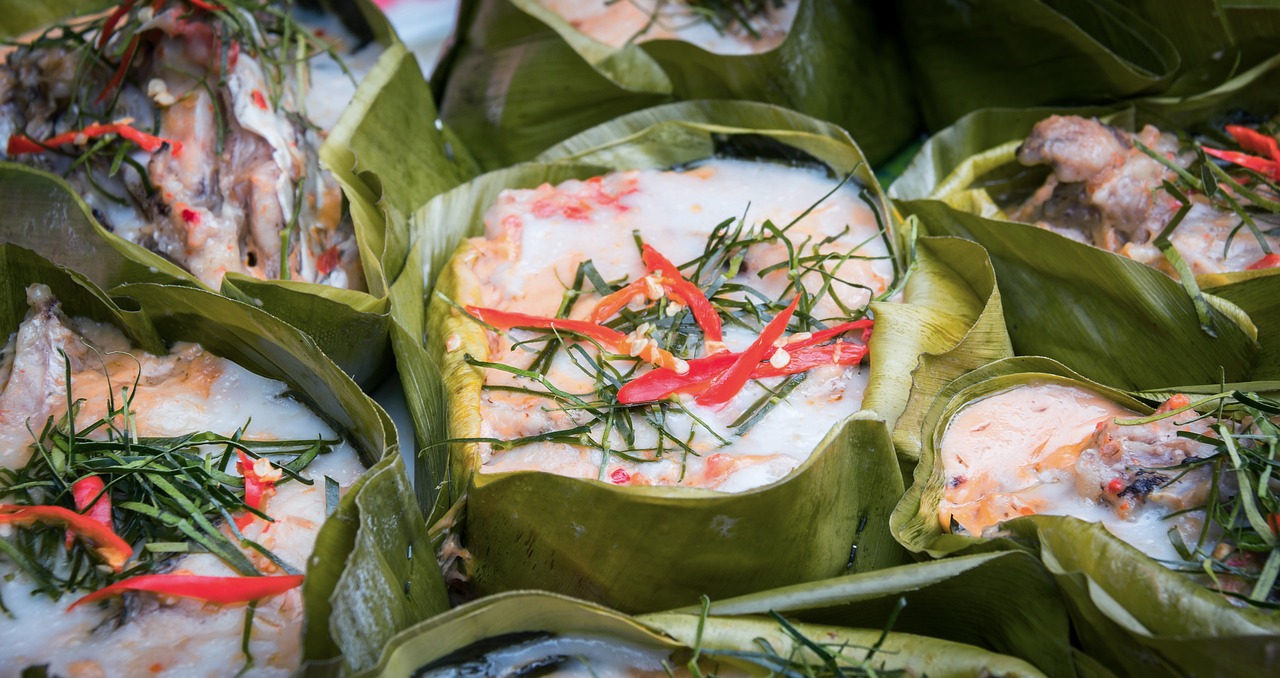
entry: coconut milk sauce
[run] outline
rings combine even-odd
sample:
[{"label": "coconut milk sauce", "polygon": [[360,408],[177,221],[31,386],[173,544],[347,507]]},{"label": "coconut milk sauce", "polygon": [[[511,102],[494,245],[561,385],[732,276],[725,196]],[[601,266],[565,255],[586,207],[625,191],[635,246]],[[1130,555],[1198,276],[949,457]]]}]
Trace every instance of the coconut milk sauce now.
[{"label": "coconut milk sauce", "polygon": [[768,1],[766,16],[752,20],[752,26],[761,37],[754,38],[739,26],[722,33],[708,21],[702,19],[682,1],[654,0],[625,0],[614,2],[603,0],[540,0],[543,5],[565,19],[576,29],[591,38],[616,48],[631,44],[663,39],[673,39],[685,41],[715,54],[742,55],[765,52],[775,48],[784,41],[795,19],[801,0],[788,0],[779,7]]}]

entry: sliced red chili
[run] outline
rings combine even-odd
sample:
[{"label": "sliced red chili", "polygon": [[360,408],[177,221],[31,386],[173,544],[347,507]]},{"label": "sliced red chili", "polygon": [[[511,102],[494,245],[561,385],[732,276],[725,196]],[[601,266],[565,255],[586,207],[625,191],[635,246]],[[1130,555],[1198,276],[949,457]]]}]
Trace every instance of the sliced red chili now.
[{"label": "sliced red chili", "polygon": [[190,4],[209,13],[220,11],[224,11],[226,8],[216,3],[208,2],[205,0],[189,0]]},{"label": "sliced red chili", "polygon": [[680,372],[688,369],[687,364],[667,351],[657,347],[657,343],[650,340],[640,340],[645,343],[639,346],[626,335],[610,328],[589,321],[544,317],[467,305],[466,310],[484,322],[496,328],[506,330],[517,327],[525,328],[557,330],[575,333],[599,342],[612,351],[635,356],[661,367],[668,367]]},{"label": "sliced red chili", "polygon": [[131,39],[121,59],[119,66],[111,79],[99,94],[94,103],[101,103],[107,99],[109,95],[119,87],[123,81],[140,44],[140,35],[135,34]]},{"label": "sliced red chili", "polygon": [[97,47],[100,51],[108,43],[121,19],[130,11],[135,0],[125,0],[110,13],[105,21],[101,32],[98,39]]},{"label": "sliced red chili", "polygon": [[643,278],[633,282],[601,299],[593,310],[588,320],[595,323],[601,323],[613,316],[639,296],[647,296],[647,284]]},{"label": "sliced red chili", "polygon": [[702,291],[695,285],[686,279],[677,267],[668,259],[648,244],[643,244],[642,249],[642,259],[649,270],[660,273],[663,277],[663,286],[674,300],[687,306],[693,314],[696,321],[703,330],[704,341],[710,345],[708,352],[713,353],[723,350],[722,324],[718,313]]},{"label": "sliced red chili", "polygon": [[[864,344],[869,338],[873,325],[871,319],[862,319],[819,331],[804,339],[790,341],[785,347],[792,358],[783,369],[773,368],[769,363],[762,363],[753,370],[750,379],[756,379],[798,373],[823,364],[857,364],[864,358],[868,350],[866,346],[852,343],[843,343],[826,346],[815,346],[846,333],[861,329]],[[689,371],[680,375],[669,369],[656,369],[641,375],[622,386],[617,394],[620,405],[657,401],[672,395],[703,390],[714,379],[732,365],[743,354],[727,352],[688,361]],[[770,347],[761,360],[769,359],[777,349]]]},{"label": "sliced red chili", "polygon": [[341,255],[338,246],[335,245],[324,251],[317,259],[316,263],[317,271],[322,275],[327,275],[337,268],[341,260]]},{"label": "sliced red chili", "polygon": [[155,152],[168,145],[172,148],[172,152],[177,156],[183,145],[175,140],[148,134],[122,123],[99,124],[93,123],[78,131],[67,132],[50,138],[40,144],[23,135],[14,135],[10,137],[6,151],[11,156],[33,153],[39,153],[58,146],[75,143],[79,138],[89,139],[111,134],[116,134],[134,143],[144,151]]},{"label": "sliced red chili", "polygon": [[[112,506],[110,495],[105,492],[105,485],[101,478],[92,474],[77,481],[72,485],[72,494],[77,510],[82,514],[112,529]],[[66,537],[66,545],[69,549],[75,536],[74,531],[68,530]]]},{"label": "sliced red chili", "polygon": [[1245,270],[1263,270],[1273,268],[1280,267],[1280,254],[1274,253],[1270,253],[1247,266]]},{"label": "sliced red chili", "polygon": [[1236,141],[1243,148],[1254,153],[1262,154],[1274,161],[1280,162],[1280,144],[1275,137],[1263,133],[1247,127],[1236,125],[1227,125],[1225,129]]},{"label": "sliced red chili", "polygon": [[[244,451],[238,451],[239,460],[237,466],[243,476],[245,487],[244,505],[260,511],[265,511],[265,501],[275,493],[275,484],[282,476],[282,472],[278,469],[270,467],[270,462],[263,459],[252,459]],[[254,521],[256,517],[253,513],[247,513],[235,519],[237,527],[242,530]],[[269,470],[258,468],[263,461],[268,466]]]},{"label": "sliced red chili", "polygon": [[1204,152],[1209,155],[1267,175],[1274,180],[1280,180],[1280,162],[1232,151],[1226,151],[1204,147]]},{"label": "sliced red chili", "polygon": [[118,573],[132,555],[132,547],[113,531],[110,525],[105,525],[90,517],[63,507],[38,505],[34,506],[0,505],[0,524],[13,524],[23,526],[29,526],[36,523],[60,523],[75,533],[77,537],[86,541],[102,559]]},{"label": "sliced red chili", "polygon": [[750,379],[759,379],[796,374],[825,365],[835,364],[842,365],[852,365],[861,363],[867,352],[866,345],[843,342],[821,346],[808,346],[798,349],[787,348],[789,360],[780,367],[774,367],[771,362],[761,362],[752,372]]},{"label": "sliced red chili", "polygon": [[82,604],[101,600],[121,594],[127,591],[143,591],[205,601],[223,605],[248,602],[280,594],[301,585],[304,579],[303,575],[231,577],[220,577],[182,574],[148,574],[128,578],[82,597],[67,607],[68,611]]},{"label": "sliced red chili", "polygon": [[698,396],[695,402],[703,406],[722,406],[734,397],[746,384],[754,370],[784,331],[798,304],[800,298],[798,294],[789,305],[765,326],[759,337],[750,345],[726,371],[715,378],[709,387]]}]

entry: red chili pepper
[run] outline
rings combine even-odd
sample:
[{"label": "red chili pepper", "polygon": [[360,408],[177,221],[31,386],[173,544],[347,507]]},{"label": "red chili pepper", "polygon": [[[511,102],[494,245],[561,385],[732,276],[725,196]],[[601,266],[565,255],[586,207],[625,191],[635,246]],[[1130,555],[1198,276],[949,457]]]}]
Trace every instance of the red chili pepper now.
[{"label": "red chili pepper", "polygon": [[1272,513],[1267,516],[1267,522],[1274,533],[1280,533],[1280,514]]},{"label": "red chili pepper", "polygon": [[1246,270],[1263,270],[1273,268],[1280,267],[1280,254],[1271,253],[1264,256],[1246,267]]},{"label": "red chili pepper", "polygon": [[687,364],[650,341],[636,351],[634,343],[627,335],[599,324],[587,321],[544,317],[467,305],[466,310],[486,323],[499,329],[506,330],[516,327],[557,330],[572,332],[597,341],[616,352],[636,356],[661,367],[667,367],[680,372],[688,369]]},{"label": "red chili pepper", "polygon": [[1118,495],[1124,488],[1124,483],[1122,478],[1116,477],[1109,482],[1107,486],[1107,492],[1114,495]]},{"label": "red chili pepper", "polygon": [[752,372],[750,379],[760,379],[795,374],[828,364],[851,365],[861,363],[867,352],[867,346],[853,343],[836,343],[823,346],[808,346],[798,349],[787,348],[789,361],[781,367],[775,367],[769,362],[761,362]]},{"label": "red chili pepper", "polygon": [[260,90],[255,89],[251,93],[252,100],[255,106],[261,110],[268,110],[268,106],[264,96]]},{"label": "red chili pepper", "polygon": [[201,9],[208,12],[224,11],[226,8],[216,3],[208,2],[205,0],[189,0],[190,4],[197,8]]},{"label": "red chili pepper", "polygon": [[121,19],[128,13],[134,4],[134,0],[125,0],[111,12],[105,21],[98,40],[97,49],[102,50],[109,41]]},{"label": "red chili pepper", "polygon": [[633,282],[622,288],[606,296],[599,301],[588,318],[590,322],[601,323],[610,318],[637,297],[647,295],[647,284],[643,278]]},{"label": "red chili pepper", "polygon": [[673,299],[689,307],[704,334],[704,341],[712,346],[707,352],[714,353],[724,350],[720,316],[705,295],[696,285],[686,279],[674,264],[650,245],[644,244],[642,248],[642,259],[648,270],[660,273],[663,277],[663,286]]},{"label": "red chili pepper", "polygon": [[703,406],[723,406],[740,391],[750,378],[751,374],[784,331],[798,304],[800,298],[798,294],[788,307],[767,324],[759,336],[738,358],[731,367],[714,379],[709,387],[696,398],[695,402]]},{"label": "red chili pepper", "polygon": [[59,506],[34,506],[0,505],[0,524],[13,524],[23,526],[28,526],[38,522],[63,524],[80,538],[86,540],[104,561],[116,571],[120,572],[132,554],[132,547],[113,531],[111,527],[98,521],[93,518]]},{"label": "red chili pepper", "polygon": [[1226,151],[1204,147],[1204,152],[1209,155],[1256,171],[1267,175],[1274,180],[1280,181],[1280,162],[1270,160],[1238,152]]},{"label": "red chili pepper", "polygon": [[1268,135],[1247,127],[1236,125],[1228,125],[1225,129],[1245,150],[1264,155],[1276,162],[1280,162],[1280,144],[1275,137]]},{"label": "red chili pepper", "polygon": [[[105,484],[97,475],[89,475],[72,484],[72,493],[77,510],[82,514],[104,525],[113,530],[112,515],[112,506],[110,495],[105,492]],[[75,534],[69,529],[66,536],[66,545],[69,549]]]},{"label": "red chili pepper", "polygon": [[303,575],[228,577],[220,577],[182,574],[148,574],[128,578],[82,597],[67,607],[68,612],[81,604],[101,600],[121,594],[127,591],[142,591],[206,601],[223,605],[248,602],[280,594],[301,585],[304,579]]},{"label": "red chili pepper", "polygon": [[[813,347],[850,331],[863,329],[862,342],[869,338],[873,324],[871,319],[862,319],[817,332],[802,340],[790,342],[784,347],[792,357],[783,369],[773,368],[769,363],[761,363],[751,373],[751,380],[802,372],[822,364],[857,364],[864,358],[868,350],[865,345],[845,343]],[[669,369],[654,369],[623,385],[618,393],[619,404],[633,404],[659,400],[676,393],[704,390],[709,383],[732,365],[743,354],[727,352],[688,361],[689,371],[681,375]],[[769,359],[777,349],[770,347],[762,359]]]},{"label": "red chili pepper", "polygon": [[322,253],[317,259],[316,263],[317,271],[322,275],[327,275],[337,268],[340,261],[340,254],[338,246],[335,245]]},{"label": "red chili pepper", "polygon": [[111,79],[96,98],[95,103],[101,103],[106,100],[108,96],[120,86],[124,79],[127,71],[135,55],[140,43],[140,35],[135,34],[130,41],[116,71]]},{"label": "red chili pepper", "polygon": [[[265,501],[275,493],[275,484],[282,476],[282,472],[278,469],[271,466],[269,461],[250,458],[244,451],[238,451],[239,460],[236,464],[244,479],[245,491],[244,504],[252,508],[261,511],[265,511]],[[242,530],[257,518],[253,513],[246,513],[235,520],[237,527]],[[265,462],[269,469],[259,469],[258,462]]]},{"label": "red chili pepper", "polygon": [[110,134],[116,134],[134,143],[145,151],[154,153],[167,144],[173,149],[173,154],[177,156],[183,145],[178,141],[144,133],[126,124],[118,123],[103,124],[93,123],[79,131],[67,132],[48,139],[41,144],[33,141],[28,137],[21,135],[14,135],[10,137],[6,151],[9,156],[44,152],[50,148],[73,143],[82,136],[86,139],[94,138]]},{"label": "red chili pepper", "polygon": [[626,484],[630,479],[630,474],[623,468],[619,467],[610,474],[610,477],[614,484]]}]

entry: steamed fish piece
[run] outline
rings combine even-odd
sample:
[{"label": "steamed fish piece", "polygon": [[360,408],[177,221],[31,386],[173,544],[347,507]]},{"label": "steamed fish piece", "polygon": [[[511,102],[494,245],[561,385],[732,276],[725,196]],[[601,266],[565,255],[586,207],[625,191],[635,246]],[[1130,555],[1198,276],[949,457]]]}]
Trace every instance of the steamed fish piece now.
[{"label": "steamed fish piece", "polygon": [[230,271],[267,279],[285,278],[355,289],[364,287],[353,228],[336,181],[320,166],[317,151],[325,132],[307,117],[306,94],[327,85],[308,76],[306,61],[326,46],[286,11],[269,3],[239,0],[218,5],[218,13],[182,2],[124,4],[93,19],[60,25],[9,52],[0,73],[0,131],[7,143],[2,159],[21,162],[65,176],[109,231],[172,259],[215,290]]},{"label": "steamed fish piece", "polygon": [[[1156,238],[1173,220],[1183,204],[1164,188],[1165,183],[1179,184],[1179,176],[1170,165],[1186,170],[1197,160],[1196,150],[1173,134],[1148,125],[1135,134],[1087,118],[1054,115],[1038,123],[1018,151],[1018,159],[1024,166],[1048,166],[1053,172],[1033,195],[1010,211],[1011,217],[1131,258],[1174,274],[1174,269],[1157,246]],[[1259,239],[1246,228],[1239,212],[1228,207],[1221,196],[1212,198],[1183,186],[1191,207],[1168,237],[1194,275],[1276,266],[1280,261],[1268,259],[1268,251],[1280,251],[1280,236],[1275,231],[1280,221],[1275,215],[1259,211],[1252,216],[1261,232]],[[1253,187],[1263,195],[1275,199],[1274,191],[1264,184]],[[1142,150],[1140,143],[1162,158],[1163,163]],[[1249,199],[1239,194],[1234,199],[1249,208]]]},{"label": "steamed fish piece", "polygon": [[[29,666],[47,666],[50,675],[234,675],[248,664],[242,649],[247,603],[220,604],[166,594],[137,592],[68,609],[75,600],[105,586],[141,575],[233,577],[305,574],[318,530],[327,516],[327,478],[343,492],[363,470],[354,449],[305,406],[289,397],[287,384],[263,378],[194,344],[178,343],[163,357],[137,351],[116,328],[63,314],[48,288],[36,284],[27,290],[32,311],[0,354],[3,416],[0,428],[0,505],[82,507],[50,481],[48,424],[73,435],[83,451],[66,454],[60,463],[66,483],[98,477],[112,506],[106,519],[133,551],[123,572],[105,566],[88,540],[70,539],[62,524],[0,524],[0,537],[9,543],[0,558],[0,600],[9,613],[0,615],[0,675],[17,675]],[[249,628],[248,652],[254,657],[248,675],[291,675],[301,655],[302,601],[296,586],[258,601]],[[168,439],[198,432],[241,437],[264,458],[234,463],[226,444],[180,445]],[[150,514],[149,506],[186,521],[182,531]],[[310,485],[286,476],[280,466],[293,462]],[[274,521],[270,523],[245,509],[254,504]],[[251,481],[264,495],[256,502],[248,497]],[[243,537],[259,545],[253,549],[234,535],[233,523]],[[67,422],[68,400],[75,402],[73,423]],[[193,503],[177,502],[166,486]],[[303,458],[313,446],[319,454],[309,461]],[[146,486],[155,494],[130,494]],[[85,449],[93,440],[107,447]],[[200,535],[194,542],[183,529]]]},{"label": "steamed fish piece", "polygon": [[740,55],[769,51],[783,42],[795,18],[801,0],[732,0],[726,1],[684,0],[538,0],[546,7],[561,16],[583,34],[615,48],[656,40],[680,40],[691,43],[715,54]]},{"label": "steamed fish piece", "polygon": [[[870,322],[864,318],[869,300],[887,296],[895,272],[875,217],[853,186],[837,187],[837,181],[818,171],[736,160],[716,160],[682,171],[636,170],[528,189],[504,191],[485,216],[486,237],[471,239],[458,254],[466,303],[492,311],[586,322],[623,337],[623,346],[602,345],[599,337],[559,344],[553,329],[488,332],[486,346],[467,346],[473,357],[519,370],[488,369],[480,407],[480,470],[485,473],[536,470],[627,485],[675,485],[738,492],[777,482],[805,461],[832,425],[859,410],[869,374],[863,360]],[[693,379],[710,362],[745,353],[797,295],[797,283],[806,289],[806,307],[756,361],[763,372],[723,401],[707,402],[708,376],[663,394],[639,386],[657,376]],[[824,339],[815,333],[862,319],[863,325]],[[656,273],[654,252],[680,273]],[[551,389],[571,396],[550,397]]]}]

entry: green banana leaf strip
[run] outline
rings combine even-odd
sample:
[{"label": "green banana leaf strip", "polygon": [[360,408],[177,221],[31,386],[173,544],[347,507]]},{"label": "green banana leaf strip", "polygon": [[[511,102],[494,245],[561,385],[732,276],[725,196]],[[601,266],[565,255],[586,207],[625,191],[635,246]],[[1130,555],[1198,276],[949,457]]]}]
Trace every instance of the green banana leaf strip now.
[{"label": "green banana leaf strip", "polygon": [[820,643],[825,654],[838,655],[849,663],[865,662],[870,676],[880,672],[903,671],[907,675],[960,678],[978,675],[1039,676],[1047,675],[1026,661],[967,645],[930,637],[865,628],[848,628],[808,624],[795,624],[786,630],[775,620],[766,618],[706,619],[690,614],[645,615],[637,619],[685,643],[700,648],[701,655],[709,657],[737,657],[742,653],[759,654],[762,646],[769,646],[776,656],[793,657],[818,669],[830,667],[823,656],[814,651],[809,643]]},{"label": "green banana leaf strip", "polygon": [[[711,603],[709,613],[715,617],[762,615],[774,610],[798,621],[811,624],[872,629],[883,628],[893,618],[892,630],[974,646],[1025,660],[1051,676],[1074,676],[1067,610],[1051,574],[1030,553],[1015,551],[959,556],[775,589]],[[672,611],[685,614],[697,614],[697,606]],[[905,599],[905,606],[893,619],[899,598]]]},{"label": "green banana leaf strip", "polygon": [[[931,130],[941,129],[972,110],[990,107],[1018,107],[1099,103],[1165,91],[1182,65],[1177,45],[1143,17],[1115,0],[1006,0],[978,3],[939,3],[911,0],[896,4],[912,78],[922,104],[926,125]],[[1166,4],[1171,14],[1179,10]]]},{"label": "green banana leaf strip", "polygon": [[1082,385],[1138,412],[1151,412],[1150,406],[1124,392],[1086,380],[1060,364],[1036,356],[999,361],[969,374],[945,388],[936,400],[925,422],[929,433],[914,482],[893,513],[892,528],[899,541],[912,550],[936,556],[979,551],[1011,550],[1036,554],[1054,575],[1071,615],[1074,630],[1084,650],[1105,668],[1129,675],[1172,674],[1261,675],[1280,640],[1280,620],[1267,611],[1236,606],[1182,574],[1171,571],[1107,532],[1103,526],[1061,516],[1030,516],[1003,523],[1004,535],[988,539],[943,533],[936,512],[945,484],[935,446],[956,411],[973,400],[1035,379]]},{"label": "green banana leaf strip", "polygon": [[[694,602],[703,591],[716,596],[897,564],[902,556],[886,539],[883,507],[902,492],[888,426],[906,407],[911,375],[921,352],[944,354],[963,342],[979,319],[986,324],[971,339],[975,365],[1009,354],[997,311],[983,315],[994,292],[990,269],[980,249],[960,241],[929,243],[919,249],[920,280],[910,283],[921,299],[875,309],[884,316],[872,338],[874,376],[863,405],[868,409],[836,429],[797,473],[779,485],[740,495],[658,488],[629,488],[536,473],[476,475],[465,444],[431,445],[452,435],[446,420],[470,421],[470,410],[446,410],[445,403],[476,397],[476,370],[444,367],[462,357],[443,348],[450,307],[434,295],[424,298],[424,290],[437,290],[453,298],[458,284],[446,262],[464,236],[481,233],[481,216],[502,189],[591,176],[612,168],[661,167],[698,160],[718,152],[757,154],[772,144],[818,159],[875,187],[874,179],[847,135],[833,126],[769,106],[737,102],[693,102],[639,112],[565,142],[542,157],[556,164],[527,164],[492,173],[436,198],[413,216],[416,247],[392,292],[397,328],[392,335],[425,455],[417,481],[423,508],[439,520],[461,498],[466,496],[465,543],[474,559],[470,570],[479,593],[534,586],[605,601],[624,610],[658,609]],[[681,562],[678,574],[660,588],[645,583],[648,564]],[[893,227],[900,257],[913,250],[911,235]],[[659,529],[663,539],[636,539],[637,530]],[[969,257],[946,266],[939,259],[953,252]],[[455,511],[435,531],[457,527]],[[821,505],[835,495],[842,495],[837,510]],[[752,573],[748,583],[730,572]]]},{"label": "green banana leaf strip", "polygon": [[[405,631],[390,642],[376,668],[358,675],[364,678],[411,675],[429,666],[443,667],[478,658],[483,653],[541,636],[586,637],[667,656],[668,666],[687,667],[697,652],[699,668],[709,675],[728,669],[761,676],[769,674],[763,666],[742,657],[745,653],[767,658],[760,641],[767,641],[775,656],[808,663],[812,670],[823,670],[823,660],[805,649],[804,640],[818,643],[848,660],[859,660],[881,635],[880,630],[827,627],[802,624],[790,625],[790,631],[804,636],[802,641],[784,629],[778,621],[758,618],[731,619],[690,614],[666,614],[630,617],[585,601],[538,591],[520,591],[492,596],[462,606]],[[1026,663],[969,646],[901,633],[888,633],[871,666],[878,670],[906,669],[933,676],[967,676],[989,672],[996,675],[1042,676]],[[601,667],[597,667],[599,675],[611,675]]]},{"label": "green banana leaf strip", "polygon": [[1041,355],[1057,359],[1093,380],[1137,391],[1186,382],[1191,384],[1246,380],[1254,373],[1258,351],[1256,326],[1239,308],[1210,297],[1208,315],[1215,337],[1202,330],[1195,306],[1180,285],[1156,269],[1030,225],[979,217],[935,200],[900,201],[899,206],[918,217],[929,233],[964,236],[985,246],[994,265],[1014,350],[1018,355]]},{"label": "green banana leaf strip", "polygon": [[432,82],[444,119],[458,132],[483,166],[490,169],[529,159],[558,141],[627,113],[675,100],[708,99],[754,100],[784,106],[845,126],[861,140],[872,163],[882,162],[918,132],[918,117],[909,90],[898,85],[907,79],[898,45],[890,40],[884,13],[866,2],[818,2],[803,0],[791,33],[779,47],[763,54],[739,56],[716,55],[680,41],[656,41],[615,49],[586,37],[534,0],[471,0],[462,3],[456,42],[437,70]]}]

